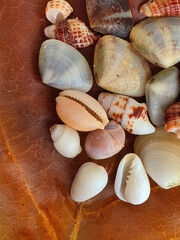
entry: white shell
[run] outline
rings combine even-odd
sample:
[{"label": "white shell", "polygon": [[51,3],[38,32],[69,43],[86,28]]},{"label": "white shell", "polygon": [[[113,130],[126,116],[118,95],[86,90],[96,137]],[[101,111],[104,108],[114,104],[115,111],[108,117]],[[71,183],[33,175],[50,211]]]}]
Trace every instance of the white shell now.
[{"label": "white shell", "polygon": [[70,127],[64,124],[60,125],[61,124],[55,124],[57,125],[53,125],[50,129],[51,133],[51,137],[54,143],[54,146],[59,153],[65,157],[69,158],[73,158],[77,156],[82,150],[82,149],[80,145],[80,138],[78,132]]},{"label": "white shell", "polygon": [[136,154],[131,153],[126,155],[125,156],[121,161],[118,167],[114,185],[114,189],[117,196],[117,197],[126,202],[136,205],[140,204],[146,201],[148,198],[150,194],[150,187],[149,180],[142,163],[140,159]]},{"label": "white shell", "polygon": [[77,202],[82,202],[87,200],[93,197],[99,193],[104,189],[107,184],[108,180],[108,175],[104,167],[98,165],[92,162],[86,162],[81,166],[76,175],[72,184],[71,191],[71,195],[73,200]]}]

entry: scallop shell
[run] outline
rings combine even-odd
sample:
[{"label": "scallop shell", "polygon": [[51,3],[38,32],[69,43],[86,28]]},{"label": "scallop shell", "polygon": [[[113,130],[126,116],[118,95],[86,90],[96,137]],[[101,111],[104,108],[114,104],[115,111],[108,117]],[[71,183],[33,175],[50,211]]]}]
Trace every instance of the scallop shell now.
[{"label": "scallop shell", "polygon": [[99,36],[90,31],[82,21],[77,18],[75,19],[69,19],[47,27],[45,29],[45,34],[48,38],[57,39],[62,41],[76,48],[83,48],[88,46],[96,42],[99,38]]},{"label": "scallop shell", "polygon": [[39,68],[42,79],[44,83],[52,87],[63,90],[66,89],[76,89],[81,91],[88,92],[91,88],[93,83],[93,79],[91,70],[88,63],[81,53],[77,50],[71,46],[63,42],[56,40],[51,39],[44,42],[41,47],[40,51],[39,60]]},{"label": "scallop shell", "polygon": [[106,171],[103,167],[96,164],[92,162],[86,162],[81,166],[76,175],[72,184],[71,191],[71,196],[74,201],[78,202],[82,202],[87,200],[95,196],[101,192],[104,189],[107,184],[108,180],[108,176]]},{"label": "scallop shell", "polygon": [[105,129],[100,129],[90,132],[87,136],[85,142],[85,149],[87,154],[90,158],[97,159],[104,159],[112,156],[116,154],[124,147],[125,141],[125,133],[122,127],[116,122],[112,120],[106,125]]},{"label": "scallop shell", "polygon": [[121,95],[103,92],[99,94],[98,100],[106,112],[109,118],[114,120],[121,124],[122,127],[130,133],[140,135],[149,134],[155,131],[154,127],[150,122],[148,118],[147,112],[147,108],[145,103],[139,103],[133,99],[129,97]]},{"label": "scallop shell", "polygon": [[114,189],[117,196],[117,197],[126,202],[128,202],[135,205],[141,204],[147,200],[150,194],[150,185],[149,180],[142,163],[140,159],[136,154],[131,153],[126,155],[125,156],[121,161],[120,161],[117,172],[114,185]]},{"label": "scallop shell", "polygon": [[94,30],[103,34],[107,34],[114,35],[120,37],[125,37],[128,35],[132,28],[132,14],[127,0],[103,0],[99,1],[93,0],[86,0],[86,7],[90,24],[91,28]]},{"label": "scallop shell", "polygon": [[146,16],[151,17],[156,17],[163,16],[161,17],[170,16],[180,16],[180,0],[150,0],[144,4],[140,7],[140,12]]},{"label": "scallop shell", "polygon": [[148,112],[151,120],[153,124],[158,125],[156,126],[164,125],[164,119],[165,111],[169,105],[170,105],[175,102],[179,94],[179,78],[178,80],[179,70],[175,67],[170,67],[170,68],[163,70],[154,76],[147,82],[146,87],[146,91],[145,93]]},{"label": "scallop shell", "polygon": [[132,96],[143,96],[145,92],[145,86],[148,79],[151,78],[151,71],[148,64],[144,58],[131,46],[131,44],[124,40],[113,36],[103,36],[97,43],[95,48],[94,63],[94,71],[95,79],[98,85],[103,88],[109,91],[113,92],[127,95]]},{"label": "scallop shell", "polygon": [[87,94],[86,93],[75,90],[64,90],[66,91],[62,91],[56,99],[56,104],[57,102],[56,109],[57,113],[61,120],[69,126],[77,130],[82,131],[90,131],[98,129],[102,129],[106,126],[109,121],[107,117],[106,113],[102,107],[94,98]]},{"label": "scallop shell", "polygon": [[147,172],[152,179],[161,187],[165,189],[171,188],[180,185],[180,158],[179,160],[180,152],[180,142],[178,138],[172,133],[167,133],[163,127],[157,127],[155,132],[151,134],[143,136],[138,136],[135,141],[134,148],[136,154],[140,157]]},{"label": "scallop shell", "polygon": [[180,139],[180,102],[178,102],[174,104],[170,106],[169,106],[165,113],[165,130],[168,132],[172,132],[176,134],[178,139]]},{"label": "scallop shell", "polygon": [[174,65],[180,61],[180,17],[167,17],[165,18],[149,18],[137,24],[132,30],[130,35],[130,39],[132,44],[137,51],[149,61],[154,64],[162,67],[167,68]]}]

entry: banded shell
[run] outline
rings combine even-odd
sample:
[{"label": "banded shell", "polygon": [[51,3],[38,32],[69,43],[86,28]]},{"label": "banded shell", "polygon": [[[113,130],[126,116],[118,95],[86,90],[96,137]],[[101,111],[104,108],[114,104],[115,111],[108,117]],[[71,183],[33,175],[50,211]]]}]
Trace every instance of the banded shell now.
[{"label": "banded shell", "polygon": [[178,102],[174,104],[170,106],[169,106],[165,113],[165,130],[168,132],[172,132],[176,134],[177,138],[179,138],[180,140],[180,102]]},{"label": "banded shell", "polygon": [[157,127],[155,132],[151,134],[143,136],[139,136],[135,139],[134,148],[136,154],[140,157],[142,161],[146,171],[153,180],[161,187],[165,189],[171,188],[180,185],[180,162],[179,158],[180,154],[180,142],[178,138],[172,133],[167,133],[163,127]]},{"label": "banded shell", "polygon": [[104,167],[98,165],[92,162],[86,162],[81,166],[76,175],[72,184],[71,191],[71,196],[74,201],[78,202],[82,202],[87,200],[95,196],[101,192],[105,187],[107,185],[108,179],[108,175]]},{"label": "banded shell", "polygon": [[140,7],[140,12],[146,16],[151,17],[156,17],[163,16],[161,17],[170,16],[180,16],[180,0],[150,0],[144,4]]},{"label": "banded shell", "polygon": [[90,132],[87,136],[85,142],[85,149],[87,154],[90,158],[97,159],[103,159],[108,158],[116,154],[124,147],[125,141],[125,133],[122,127],[116,122],[112,120],[105,126],[105,129],[100,129]]},{"label": "banded shell", "polygon": [[149,61],[154,64],[162,67],[167,68],[174,65],[180,61],[180,17],[167,17],[165,18],[149,18],[137,24],[132,30],[130,35],[130,39],[132,44],[137,51]]},{"label": "banded shell", "polygon": [[82,21],[76,18],[77,19],[69,19],[47,27],[45,29],[45,35],[49,38],[56,39],[64,42],[76,48],[83,48],[88,46],[92,44],[98,40],[99,36],[90,31]]},{"label": "banded shell", "polygon": [[55,88],[63,90],[66,89],[76,89],[82,91],[87,92],[91,89],[93,82],[93,78],[91,70],[88,63],[81,53],[77,50],[71,46],[63,42],[56,40],[52,39],[44,42],[41,47],[40,51],[39,60],[39,68],[43,83]]},{"label": "banded shell", "polygon": [[145,86],[148,79],[151,78],[151,71],[149,66],[145,59],[132,47],[130,43],[122,39],[108,35],[110,36],[105,36],[100,39],[97,43],[95,48],[94,63],[94,73],[97,84],[101,87],[109,91],[113,92],[127,95],[132,96],[143,96],[145,92]]},{"label": "banded shell", "polygon": [[82,131],[90,131],[98,129],[102,129],[106,126],[109,121],[107,117],[106,113],[98,101],[86,93],[75,90],[66,90],[61,92],[60,92],[59,96],[56,99],[56,104],[57,102],[56,109],[57,113],[61,120],[69,126],[77,130]]},{"label": "banded shell", "polygon": [[154,76],[147,82],[146,87],[146,91],[145,93],[148,112],[151,120],[153,124],[158,125],[156,126],[164,125],[164,117],[166,108],[176,101],[179,94],[179,78],[178,80],[179,70],[175,67],[171,67],[164,70],[163,70]]},{"label": "banded shell", "polygon": [[148,118],[147,112],[147,108],[145,103],[139,103],[133,99],[129,97],[121,95],[103,92],[99,94],[98,100],[106,112],[109,118],[114,120],[121,124],[122,127],[130,133],[140,135],[149,134],[155,131],[154,127],[150,122]]},{"label": "banded shell", "polygon": [[127,0],[121,0],[123,1],[115,0],[103,0],[99,1],[93,0],[86,0],[86,7],[90,25],[92,29],[103,34],[107,34],[114,35],[120,37],[125,37],[128,35],[132,28],[132,14]]},{"label": "banded shell", "polygon": [[68,2],[67,2],[63,0],[53,0],[48,2],[46,7],[45,12],[47,19],[52,23],[53,23],[65,20],[68,16],[72,13],[73,9]]},{"label": "banded shell", "polygon": [[117,196],[117,197],[126,202],[128,202],[132,204],[137,205],[141,204],[147,200],[150,194],[150,185],[149,180],[142,163],[140,159],[136,154],[131,153],[126,155],[125,156],[121,161],[120,161],[117,172],[114,185],[114,189]]}]

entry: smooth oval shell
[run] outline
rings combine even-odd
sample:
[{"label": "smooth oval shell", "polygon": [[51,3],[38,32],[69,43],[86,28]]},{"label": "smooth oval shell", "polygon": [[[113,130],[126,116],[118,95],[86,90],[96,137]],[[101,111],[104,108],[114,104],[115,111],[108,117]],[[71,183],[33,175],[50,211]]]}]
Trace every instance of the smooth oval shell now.
[{"label": "smooth oval shell", "polygon": [[145,93],[145,87],[146,83],[151,77],[151,71],[148,64],[144,58],[132,47],[130,43],[122,39],[112,36],[103,36],[97,43],[95,47],[94,62],[94,71],[95,79],[98,85],[103,88],[109,91],[121,94],[137,97],[143,96]]},{"label": "smooth oval shell", "polygon": [[165,111],[170,105],[176,101],[179,94],[179,80],[178,78],[179,72],[178,68],[174,67],[169,67],[171,68],[165,69],[163,70],[158,73],[149,80],[146,85],[146,92],[145,90],[146,101],[148,112],[151,120],[153,124],[157,126],[164,125],[164,119]]},{"label": "smooth oval shell", "polygon": [[147,200],[150,194],[150,185],[149,180],[142,163],[140,159],[136,154],[131,153],[126,155],[125,155],[123,159],[120,162],[117,171],[114,185],[114,189],[117,196],[117,197],[126,202],[128,202],[135,205],[141,204]]},{"label": "smooth oval shell", "polygon": [[62,121],[71,127],[77,130],[82,131],[90,131],[98,129],[102,129],[106,126],[109,121],[107,117],[106,113],[98,101],[86,93],[75,90],[67,90],[60,92],[59,96],[56,99],[56,110],[58,115]]},{"label": "smooth oval shell", "polygon": [[86,0],[86,6],[89,22],[92,29],[103,34],[107,34],[114,35],[120,37],[126,37],[129,33],[132,28],[132,14],[127,0],[103,0],[99,1],[93,0]]},{"label": "smooth oval shell", "polygon": [[152,179],[161,187],[165,189],[171,188],[180,185],[180,158],[179,160],[180,152],[180,142],[176,135],[172,133],[167,133],[163,127],[157,127],[155,132],[151,134],[143,136],[138,136],[135,141],[134,146],[134,150],[136,154],[140,157],[147,172]]},{"label": "smooth oval shell", "polygon": [[86,162],[81,166],[76,175],[72,184],[71,191],[71,196],[74,201],[78,202],[82,202],[87,200],[95,196],[101,192],[104,189],[107,184],[108,180],[108,176],[106,171],[103,167],[96,164],[92,162]]},{"label": "smooth oval shell", "polygon": [[85,149],[87,154],[90,158],[97,159],[104,159],[112,156],[119,152],[124,146],[125,142],[125,133],[123,129],[119,124],[112,120],[106,125],[106,126],[104,130],[100,129],[90,132],[87,136],[85,142]]},{"label": "smooth oval shell", "polygon": [[42,45],[40,50],[39,61],[39,68],[41,76],[43,83],[55,88],[63,90],[66,89],[76,89],[81,91],[88,92],[91,88],[93,83],[93,79],[91,70],[86,60],[80,52],[71,46],[63,42],[58,40],[51,39],[45,41]]},{"label": "smooth oval shell", "polygon": [[180,61],[180,17],[167,17],[165,18],[149,18],[141,22],[134,26],[131,32],[130,37],[131,42],[135,49],[150,62],[163,68],[167,68],[174,65]]}]

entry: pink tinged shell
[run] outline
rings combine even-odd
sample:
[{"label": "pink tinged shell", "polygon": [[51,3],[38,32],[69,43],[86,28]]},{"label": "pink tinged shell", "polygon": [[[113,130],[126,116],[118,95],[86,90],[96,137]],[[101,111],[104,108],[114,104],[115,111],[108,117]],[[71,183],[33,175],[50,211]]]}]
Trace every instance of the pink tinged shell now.
[{"label": "pink tinged shell", "polygon": [[133,134],[141,135],[153,133],[155,130],[154,126],[151,124],[148,118],[147,111],[147,107],[145,103],[139,103],[132,98],[126,96],[120,95],[103,92],[99,94],[98,100],[106,112],[109,118],[114,120],[121,124],[122,127],[129,132]]},{"label": "pink tinged shell", "polygon": [[125,141],[125,132],[121,126],[116,122],[112,120],[106,125],[106,126],[104,130],[101,129],[90,132],[87,136],[85,142],[85,149],[87,154],[90,158],[97,159],[103,159],[108,158],[116,154],[124,147]]},{"label": "pink tinged shell", "polygon": [[54,23],[59,22],[64,20],[73,12],[73,8],[71,7],[69,3],[63,0],[53,0],[48,2],[46,7],[45,12],[47,19],[52,23]]},{"label": "pink tinged shell", "polygon": [[175,16],[180,16],[180,0],[150,0],[144,4],[140,7],[140,12],[144,15],[148,17],[152,17]]},{"label": "pink tinged shell", "polygon": [[75,19],[69,19],[62,22],[57,23],[56,25],[52,25],[45,28],[45,31],[44,29],[45,34],[48,38],[57,39],[71,45],[76,48],[83,48],[88,46],[96,42],[99,38],[99,36],[90,31],[87,27],[82,21],[77,18]]}]

